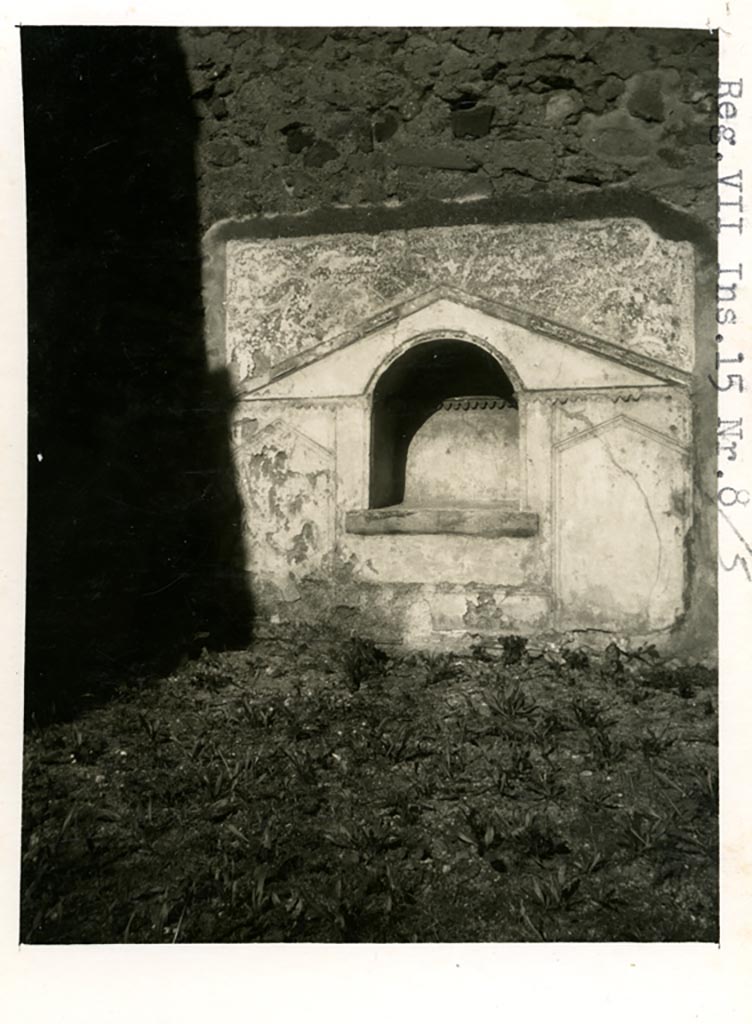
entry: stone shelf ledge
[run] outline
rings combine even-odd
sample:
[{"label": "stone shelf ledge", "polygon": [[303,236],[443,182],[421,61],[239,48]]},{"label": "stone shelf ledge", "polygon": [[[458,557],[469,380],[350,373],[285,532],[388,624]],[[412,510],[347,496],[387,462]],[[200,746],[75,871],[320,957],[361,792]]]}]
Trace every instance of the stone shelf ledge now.
[{"label": "stone shelf ledge", "polygon": [[539,528],[539,518],[537,513],[499,506],[475,507],[433,508],[398,505],[377,509],[353,510],[346,512],[345,524],[346,532],[364,535],[393,534],[456,534],[478,536],[489,538],[506,537],[529,537],[537,535]]}]

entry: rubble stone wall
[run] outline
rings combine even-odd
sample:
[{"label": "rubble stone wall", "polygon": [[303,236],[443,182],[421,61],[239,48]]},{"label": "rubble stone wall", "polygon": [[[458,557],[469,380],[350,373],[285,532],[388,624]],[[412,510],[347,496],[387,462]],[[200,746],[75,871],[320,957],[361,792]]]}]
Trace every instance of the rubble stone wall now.
[{"label": "rubble stone wall", "polygon": [[629,189],[661,200],[709,225],[716,215],[713,154],[708,135],[716,117],[717,35],[699,30],[520,28],[185,28],[180,35],[199,123],[197,173],[203,227],[229,216],[290,213],[332,205],[400,203],[419,198],[515,197],[545,194],[583,195],[595,191]]}]

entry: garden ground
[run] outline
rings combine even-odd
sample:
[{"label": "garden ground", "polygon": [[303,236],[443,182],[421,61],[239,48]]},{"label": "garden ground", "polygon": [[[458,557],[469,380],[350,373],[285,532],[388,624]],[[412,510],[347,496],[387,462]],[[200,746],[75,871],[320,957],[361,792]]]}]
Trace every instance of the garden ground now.
[{"label": "garden ground", "polygon": [[122,685],[107,704],[91,708],[70,722],[29,728],[25,744],[21,940],[26,943],[153,942],[339,942],[718,941],[717,680],[712,669],[666,662],[651,648],[628,652],[613,645],[600,655],[573,646],[556,649],[509,636],[464,656],[445,654],[388,655],[367,641],[306,629],[285,638],[265,638],[248,650],[204,655],[164,679],[140,678]]}]

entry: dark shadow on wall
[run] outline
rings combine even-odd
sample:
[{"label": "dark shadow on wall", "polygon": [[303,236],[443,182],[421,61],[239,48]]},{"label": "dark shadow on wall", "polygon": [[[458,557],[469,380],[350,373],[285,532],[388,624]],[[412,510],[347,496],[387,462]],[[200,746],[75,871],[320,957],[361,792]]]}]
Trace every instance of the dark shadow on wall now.
[{"label": "dark shadow on wall", "polygon": [[29,387],[29,472],[26,665],[26,718],[71,714],[86,696],[102,697],[125,670],[144,666],[163,671],[197,649],[248,642],[252,611],[244,577],[240,506],[231,465],[228,422],[232,399],[226,378],[207,372],[204,348],[194,150],[196,126],[182,54],[174,30],[149,28],[33,27],[21,29],[28,220]]}]

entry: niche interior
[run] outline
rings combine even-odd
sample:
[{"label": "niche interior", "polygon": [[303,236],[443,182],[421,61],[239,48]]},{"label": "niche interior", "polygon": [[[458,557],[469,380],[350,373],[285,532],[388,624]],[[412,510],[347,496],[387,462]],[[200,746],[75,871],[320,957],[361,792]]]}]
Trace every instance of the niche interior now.
[{"label": "niche interior", "polygon": [[369,507],[375,509],[401,506],[432,508],[519,503],[519,414],[513,384],[496,359],[483,349],[467,341],[447,339],[418,343],[399,356],[381,375],[372,394]]}]

